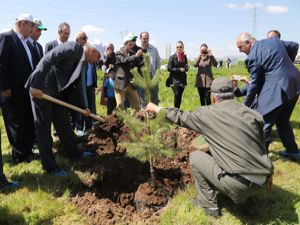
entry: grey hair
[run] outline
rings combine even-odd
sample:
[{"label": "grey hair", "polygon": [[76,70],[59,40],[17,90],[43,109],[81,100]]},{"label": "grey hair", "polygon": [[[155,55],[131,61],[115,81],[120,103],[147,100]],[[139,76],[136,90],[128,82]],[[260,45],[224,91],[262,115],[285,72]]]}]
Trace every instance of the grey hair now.
[{"label": "grey hair", "polygon": [[211,92],[211,96],[212,94],[217,100],[218,101],[220,102],[224,100],[229,100],[234,99],[234,94],[235,93],[231,92],[217,93]]},{"label": "grey hair", "polygon": [[247,42],[245,41],[254,42],[255,40],[255,39],[250,33],[244,32],[245,33],[241,33],[239,37],[239,40],[242,42]]},{"label": "grey hair", "polygon": [[69,28],[67,29],[70,29],[70,25],[66,22],[62,22],[64,23],[59,24],[58,29],[58,33],[61,33],[63,29],[65,26]]}]

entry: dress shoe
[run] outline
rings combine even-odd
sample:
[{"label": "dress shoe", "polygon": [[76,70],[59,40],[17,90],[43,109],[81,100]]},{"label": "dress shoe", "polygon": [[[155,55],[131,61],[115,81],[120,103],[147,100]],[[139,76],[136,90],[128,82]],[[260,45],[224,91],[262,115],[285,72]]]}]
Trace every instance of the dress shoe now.
[{"label": "dress shoe", "polygon": [[0,191],[2,190],[6,190],[19,187],[20,186],[20,182],[16,181],[14,181],[10,182],[5,179],[6,180],[0,181]]},{"label": "dress shoe", "polygon": [[64,177],[69,176],[69,172],[66,171],[61,169],[62,170],[60,170],[53,172],[53,175],[57,177]]},{"label": "dress shoe", "polygon": [[83,151],[81,155],[80,154],[80,158],[88,158],[94,156],[94,154],[88,151]]},{"label": "dress shoe", "polygon": [[217,217],[221,216],[221,212],[219,208],[217,207],[204,207],[201,205],[199,200],[197,199],[191,199],[190,202],[193,206],[204,209],[204,211],[206,214],[207,215],[215,217]]},{"label": "dress shoe", "polygon": [[279,155],[284,158],[289,158],[293,160],[298,160],[296,161],[300,160],[300,152],[294,153],[289,153],[286,151],[281,151],[280,150]]}]

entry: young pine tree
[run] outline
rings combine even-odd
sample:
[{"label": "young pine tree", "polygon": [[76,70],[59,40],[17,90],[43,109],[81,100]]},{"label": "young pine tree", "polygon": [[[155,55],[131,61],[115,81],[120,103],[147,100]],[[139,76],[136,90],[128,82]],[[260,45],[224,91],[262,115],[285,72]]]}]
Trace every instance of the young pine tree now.
[{"label": "young pine tree", "polygon": [[[143,121],[135,116],[132,111],[120,111],[116,114],[121,117],[124,123],[128,126],[130,130],[130,134],[129,141],[120,144],[127,149],[127,155],[136,159],[143,162],[149,161],[150,167],[151,181],[153,182],[156,178],[153,163],[153,158],[167,157],[171,157],[174,153],[174,149],[167,147],[164,141],[164,134],[169,131],[172,125],[167,120],[164,112],[159,113],[154,117],[150,119],[148,112],[144,112],[145,119]],[[152,80],[150,73],[149,55],[146,53],[144,56],[144,66],[141,68],[142,74],[140,74],[136,71],[137,70],[133,71],[134,77],[134,84],[138,86],[144,90],[145,96],[145,104],[149,103],[151,99],[151,95],[153,88],[157,85],[160,78],[157,73]]]}]

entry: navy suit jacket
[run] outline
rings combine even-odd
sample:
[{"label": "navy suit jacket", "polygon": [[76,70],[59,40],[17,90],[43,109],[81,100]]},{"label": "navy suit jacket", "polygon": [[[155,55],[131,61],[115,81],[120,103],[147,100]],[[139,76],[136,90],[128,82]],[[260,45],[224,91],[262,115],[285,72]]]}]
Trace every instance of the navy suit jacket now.
[{"label": "navy suit jacket", "polygon": [[257,111],[264,115],[269,113],[284,103],[287,99],[290,100],[299,95],[300,89],[300,74],[297,68],[293,64],[292,60],[297,53],[299,45],[294,42],[290,42],[282,41],[277,38],[269,38],[259,41],[255,41],[245,62],[247,68],[251,78],[251,83],[247,90],[247,94],[244,100],[244,104],[251,108],[257,94]]},{"label": "navy suit jacket", "polygon": [[32,71],[31,65],[28,56],[24,47],[18,36],[15,31],[11,30],[12,31],[5,32],[0,34],[0,75],[2,90],[6,90],[11,89],[12,93],[12,97],[16,96],[16,97],[20,96],[24,97],[25,93],[24,85]]},{"label": "navy suit jacket", "polygon": [[72,95],[78,90],[80,91],[80,95],[76,102],[71,103],[81,106],[80,107],[84,106],[81,90],[81,82],[80,75],[68,88],[64,89],[64,88],[68,83],[71,77],[79,63],[83,53],[83,48],[78,44],[74,42],[67,42],[58,46],[48,53],[41,59],[36,68],[32,73],[29,78],[25,86],[27,88],[31,87],[36,88],[42,90],[46,94],[56,97],[63,95],[66,101],[72,101],[75,99]]},{"label": "navy suit jacket", "polygon": [[49,52],[51,50],[57,46],[58,46],[58,41],[57,40],[53,40],[53,41],[46,43],[45,48],[45,54]]}]

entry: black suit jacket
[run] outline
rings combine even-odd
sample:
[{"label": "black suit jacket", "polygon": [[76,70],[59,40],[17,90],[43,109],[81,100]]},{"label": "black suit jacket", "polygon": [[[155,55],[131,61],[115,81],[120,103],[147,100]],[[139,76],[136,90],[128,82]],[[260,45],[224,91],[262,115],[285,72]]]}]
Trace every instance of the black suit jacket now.
[{"label": "black suit jacket", "polygon": [[56,40],[52,40],[54,41],[48,42],[45,46],[45,54],[49,52],[51,50],[57,46],[58,46],[58,41]]},{"label": "black suit jacket", "polygon": [[[71,96],[78,90],[82,90],[81,89],[80,75],[69,87],[65,89],[64,88],[68,83],[72,75],[76,68],[79,63],[83,53],[83,48],[78,44],[74,42],[67,42],[58,46],[44,56],[39,63],[36,68],[30,76],[25,86],[26,88],[30,87],[40,89],[46,94],[56,97],[63,95],[64,99],[68,101],[75,99]],[[84,105],[83,101],[82,96],[80,96],[79,105],[81,107]],[[78,105],[78,101],[76,102],[72,102]]]},{"label": "black suit jacket", "polygon": [[7,32],[0,34],[0,75],[2,90],[6,90],[11,89],[12,93],[12,97],[17,96],[23,96],[25,93],[24,85],[32,71],[31,65],[29,60],[25,49],[23,45],[15,31],[12,30]]},{"label": "black suit jacket", "polygon": [[[181,85],[186,86],[187,84],[187,79],[186,81],[187,76],[186,73],[188,70],[188,63],[186,54],[185,56],[185,62],[179,62],[177,57],[176,53],[172,55],[171,55],[169,59],[167,68],[170,73],[169,75],[168,82],[169,85]],[[180,68],[185,68],[185,71],[183,72],[180,71]]]},{"label": "black suit jacket", "polygon": [[39,58],[39,62],[40,60],[44,55],[43,49],[42,45],[38,42],[35,42],[37,46],[38,50]]}]

